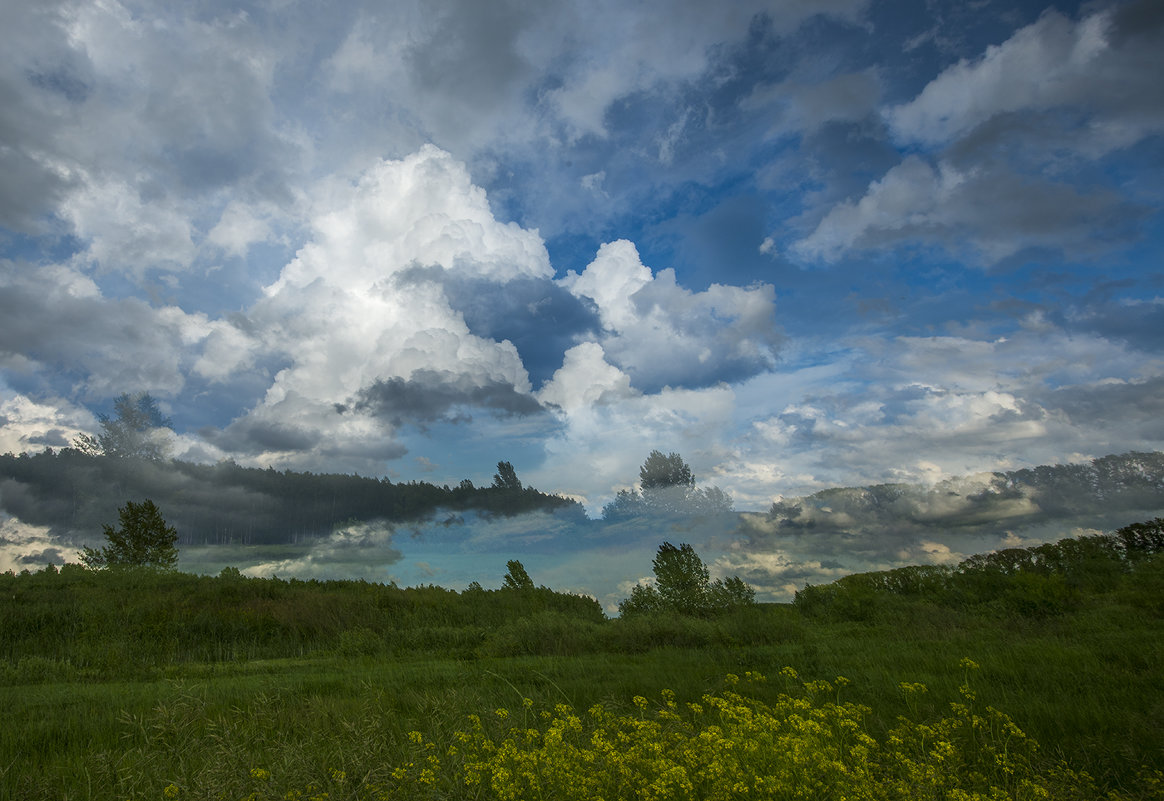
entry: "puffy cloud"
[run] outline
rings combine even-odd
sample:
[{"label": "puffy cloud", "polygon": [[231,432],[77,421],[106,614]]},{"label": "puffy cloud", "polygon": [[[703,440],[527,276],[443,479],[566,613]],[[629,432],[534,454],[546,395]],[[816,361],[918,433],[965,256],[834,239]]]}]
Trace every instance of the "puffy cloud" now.
[{"label": "puffy cloud", "polygon": [[61,204],[61,212],[71,223],[76,234],[90,244],[82,257],[100,264],[103,270],[118,270],[140,275],[153,268],[183,269],[192,262],[196,253],[190,224],[184,212],[159,199],[144,199],[136,188],[119,181],[98,182],[87,177],[81,181],[82,186]]},{"label": "puffy cloud", "polygon": [[322,542],[314,544],[303,555],[247,566],[241,571],[246,575],[263,577],[332,578],[339,576],[377,581],[386,581],[388,568],[401,560],[404,556],[393,544],[395,527],[383,521],[368,521],[345,527],[336,531]]},{"label": "puffy cloud", "polygon": [[744,0],[719,4],[713,14],[698,0],[675,3],[647,3],[633,8],[619,3],[586,4],[543,21],[543,27],[538,29],[536,59],[544,61],[563,40],[580,44],[556,58],[570,65],[563,82],[546,93],[546,102],[565,123],[572,136],[606,136],[606,113],[613,103],[636,92],[663,89],[698,76],[708,68],[713,45],[739,37],[757,16],[764,16],[775,29],[787,33],[815,15],[826,15],[848,21],[857,19],[867,4],[862,0],[834,0],[822,3],[802,2],[783,3],[777,6]]},{"label": "puffy cloud", "polygon": [[592,263],[580,275],[572,271],[561,281],[573,294],[593,300],[605,330],[600,339],[606,359],[629,374],[637,388],[654,391],[664,386],[701,386],[745,377],[772,368],[783,336],[775,324],[775,294],[770,284],[743,288],[714,284],[698,294],[678,285],[674,271],[666,268],[654,274],[642,264],[634,244],[622,240],[603,245]]},{"label": "puffy cloud", "polygon": [[532,380],[537,385],[562,364],[562,355],[581,338],[595,333],[600,325],[594,305],[584,297],[577,297],[549,278],[520,277],[501,283],[485,278],[453,273],[434,268],[416,268],[398,281],[400,287],[412,282],[433,281],[442,287],[452,309],[461,314],[472,333],[486,339],[511,342],[517,349]]},{"label": "puffy cloud", "polygon": [[578,345],[565,352],[562,366],[537,394],[542,403],[550,404],[568,412],[575,412],[595,406],[609,404],[621,399],[637,397],[639,393],[631,389],[630,377],[606,361],[602,347],[596,343],[591,342]]},{"label": "puffy cloud", "polygon": [[218,222],[207,234],[207,241],[221,248],[228,254],[239,257],[244,257],[251,245],[267,240],[272,232],[270,224],[261,216],[256,215],[255,210],[234,199],[224,208]]},{"label": "puffy cloud", "polygon": [[39,402],[23,394],[15,393],[0,401],[0,453],[19,453],[40,451],[47,447],[57,448],[70,446],[76,437],[93,430],[96,422],[92,414],[61,399],[53,399],[48,402]]},{"label": "puffy cloud", "polygon": [[1070,454],[1098,455],[1164,447],[1159,416],[1160,359],[1121,342],[1071,332],[1035,315],[1008,338],[983,339],[971,336],[867,338],[852,342],[853,350],[830,366],[801,374],[761,376],[736,389],[741,420],[750,420],[748,433],[739,439],[735,459],[726,462],[723,483],[745,501],[738,508],[754,508],[765,487],[784,486],[787,492],[808,492],[828,486],[850,486],[871,481],[930,481],[985,470],[1055,462]]},{"label": "puffy cloud", "polygon": [[[267,350],[282,354],[290,363],[278,372],[261,403],[230,426],[219,444],[285,462],[344,453],[373,462],[403,454],[404,447],[392,440],[393,429],[410,422],[422,425],[440,419],[463,419],[466,408],[489,408],[507,413],[527,413],[538,409],[526,369],[513,343],[472,334],[463,315],[453,308],[441,281],[477,281],[498,291],[511,281],[546,281],[553,273],[538,234],[495,220],[483,190],[473,185],[463,164],[436,148],[426,147],[403,160],[378,162],[355,184],[333,184],[320,195],[311,238],[247,315]],[[223,330],[218,336],[239,338],[239,334]]]},{"label": "puffy cloud", "polygon": [[862,196],[827,207],[812,231],[792,244],[789,253],[800,259],[834,261],[853,250],[917,245],[942,247],[957,257],[991,264],[1029,249],[1050,250],[1078,260],[1132,241],[1149,208],[1127,194],[1101,188],[1083,172],[1087,161],[1099,159],[1164,132],[1164,88],[1153,78],[1164,66],[1164,18],[1147,3],[1137,2],[1096,12],[1076,22],[1052,10],[973,60],[964,59],[943,71],[910,101],[883,110],[892,138],[904,148],[919,145],[940,151],[939,157],[909,156],[867,186]]},{"label": "puffy cloud", "polygon": [[843,574],[918,564],[953,564],[972,554],[1060,539],[1073,533],[1110,530],[1142,518],[1160,503],[1160,476],[1164,463],[1158,454],[1104,458],[1093,462],[1000,473],[987,473],[951,478],[932,484],[893,484],[829,489],[803,497],[780,499],[766,515],[745,515],[740,539],[723,559],[726,568],[779,595],[788,594],[807,583],[828,582]]},{"label": "puffy cloud", "polygon": [[19,572],[23,570],[36,570],[47,564],[61,565],[65,563],[78,561],[75,551],[51,535],[48,527],[28,525],[16,518],[0,513],[0,572]]},{"label": "puffy cloud", "polygon": [[627,376],[602,358],[601,348],[595,343],[585,343],[569,351],[562,367],[539,393],[540,400],[557,408],[562,428],[545,442],[546,460],[532,475],[531,483],[548,491],[560,490],[585,498],[590,511],[596,512],[620,490],[635,484],[641,463],[654,448],[681,452],[698,473],[714,465],[725,455],[720,445],[733,429],[734,395],[728,385],[692,390],[665,388],[649,396],[633,389]]}]

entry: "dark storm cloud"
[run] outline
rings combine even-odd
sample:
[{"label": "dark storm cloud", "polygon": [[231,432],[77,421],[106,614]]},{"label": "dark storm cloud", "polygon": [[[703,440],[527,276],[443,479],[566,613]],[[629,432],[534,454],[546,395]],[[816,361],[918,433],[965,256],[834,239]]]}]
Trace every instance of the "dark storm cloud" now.
[{"label": "dark storm cloud", "polygon": [[472,334],[497,341],[509,340],[516,347],[535,386],[548,379],[561,364],[564,352],[575,344],[582,335],[597,332],[601,328],[597,311],[592,304],[575,296],[549,279],[519,278],[502,284],[432,268],[422,268],[407,272],[399,279],[402,285],[421,280],[433,280],[442,285],[451,307],[461,313]]},{"label": "dark storm cloud", "polygon": [[543,409],[535,399],[519,392],[510,384],[495,380],[480,384],[472,377],[447,371],[435,370],[417,370],[407,379],[396,377],[378,380],[370,386],[360,390],[347,406],[338,407],[336,411],[366,413],[389,422],[394,427],[413,425],[423,429],[426,424],[444,421],[457,423],[472,421],[470,411],[475,408],[487,409],[495,413],[510,416],[521,416],[541,413]]}]

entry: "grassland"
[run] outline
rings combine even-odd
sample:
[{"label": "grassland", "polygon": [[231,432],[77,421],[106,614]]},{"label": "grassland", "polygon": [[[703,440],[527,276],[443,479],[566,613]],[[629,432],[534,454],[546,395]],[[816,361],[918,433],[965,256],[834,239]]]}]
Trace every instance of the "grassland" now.
[{"label": "grassland", "polygon": [[906,595],[870,590],[869,580],[839,585],[859,600],[809,595],[798,605],[763,605],[709,618],[656,616],[607,621],[591,601],[544,590],[452,592],[434,587],[406,589],[354,582],[304,582],[176,575],[99,574],[71,569],[0,577],[0,693],[7,723],[0,727],[0,797],[17,799],[548,798],[1159,798],[1164,760],[1163,564],[1157,554],[1093,582],[1019,579],[1019,589],[973,605],[958,593]]}]

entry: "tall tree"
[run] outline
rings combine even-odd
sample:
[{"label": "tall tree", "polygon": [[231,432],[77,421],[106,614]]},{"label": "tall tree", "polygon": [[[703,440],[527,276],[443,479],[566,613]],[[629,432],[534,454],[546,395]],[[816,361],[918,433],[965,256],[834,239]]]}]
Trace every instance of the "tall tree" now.
[{"label": "tall tree", "polygon": [[653,563],[655,578],[653,585],[635,585],[629,598],[619,604],[620,616],[627,617],[643,614],[674,613],[685,615],[709,615],[754,604],[755,591],[739,577],[711,580],[710,571],[691,545],[683,544],[677,547],[666,541],[659,548]]},{"label": "tall tree", "polygon": [[509,461],[502,461],[497,463],[497,472],[494,476],[493,483],[494,488],[498,489],[519,491],[522,489],[522,485],[516,474],[514,467]]},{"label": "tall tree", "polygon": [[149,499],[140,503],[128,502],[119,511],[120,527],[116,529],[106,523],[103,528],[108,545],[98,549],[86,547],[79,555],[82,562],[91,569],[99,569],[109,567],[146,567],[169,571],[177,568],[177,533],[174,527],[167,525],[158,507]]},{"label": "tall tree", "polygon": [[503,589],[529,590],[535,589],[535,585],[520,561],[516,560],[511,560],[507,562],[507,571],[503,580]]},{"label": "tall tree", "polygon": [[80,436],[73,442],[77,448],[88,453],[115,457],[144,459],[158,461],[166,457],[169,445],[165,431],[172,428],[172,420],[162,414],[157,401],[147,391],[133,396],[123,393],[114,402],[115,418],[102,414],[97,415],[103,431],[96,436],[85,434]]}]

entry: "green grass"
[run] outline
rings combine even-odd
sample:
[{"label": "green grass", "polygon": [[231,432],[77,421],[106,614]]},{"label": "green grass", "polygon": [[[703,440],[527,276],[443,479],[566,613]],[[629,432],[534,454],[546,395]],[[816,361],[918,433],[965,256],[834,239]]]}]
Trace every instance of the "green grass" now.
[{"label": "green grass", "polygon": [[[851,681],[834,699],[868,706],[860,726],[887,749],[903,717],[931,726],[949,717],[968,680],[984,719],[997,708],[1039,744],[1033,778],[1077,798],[1147,799],[1160,797],[1164,772],[1164,608],[1159,601],[1164,571],[1157,556],[1097,582],[1080,582],[1067,600],[1022,615],[1019,605],[984,601],[958,606],[955,593],[909,597],[871,588],[868,578],[817,591],[806,605],[760,605],[709,618],[646,616],[606,621],[592,601],[545,591],[452,591],[434,587],[403,590],[358,582],[290,582],[152,574],[104,575],[73,570],[0,577],[0,799],[190,799],[375,798],[376,788],[392,788],[392,798],[493,798],[495,793],[465,787],[456,760],[446,758],[435,781],[401,784],[392,773],[433,755],[428,742],[446,752],[475,714],[497,726],[496,709],[529,710],[527,725],[541,725],[560,704],[581,712],[598,703],[632,720],[634,696],[657,699],[668,689],[682,702],[724,691],[726,674],[778,674],[788,665],[805,681]],[[781,709],[783,684],[772,682],[753,687],[754,703]],[[1046,588],[990,575],[1006,591]],[[1095,780],[1055,779],[1060,763]],[[901,682],[925,684],[927,692],[906,694]],[[958,663],[965,657],[979,665],[971,677]],[[511,736],[497,728],[496,743]]]},{"label": "green grass", "polygon": [[789,608],[771,607],[763,613],[785,641],[765,644],[654,649],[643,652],[461,659],[409,656],[322,657],[170,666],[167,677],[127,682],[64,682],[1,687],[0,697],[11,725],[0,727],[0,795],[9,798],[112,798],[114,789],[156,799],[166,785],[204,787],[207,775],[244,796],[247,771],[259,765],[321,788],[334,768],[353,775],[390,767],[407,755],[407,732],[415,730],[444,741],[471,715],[520,706],[523,696],[545,709],[564,702],[579,710],[601,701],[626,707],[633,696],[657,697],[665,688],[688,700],[721,686],[725,674],[754,670],[772,675],[788,664],[806,679],[850,678],[845,697],[876,710],[867,725],[872,734],[887,731],[910,707],[897,685],[904,680],[929,686],[917,712],[940,716],[964,679],[958,659],[969,656],[982,666],[974,684],[981,703],[1001,709],[1042,746],[1044,755],[1090,773],[1103,788],[1138,792],[1143,769],[1164,770],[1164,699],[1158,681],[1164,670],[1159,620],[1116,610],[1047,622],[1003,625],[978,618],[933,622],[830,623],[800,620]]}]

